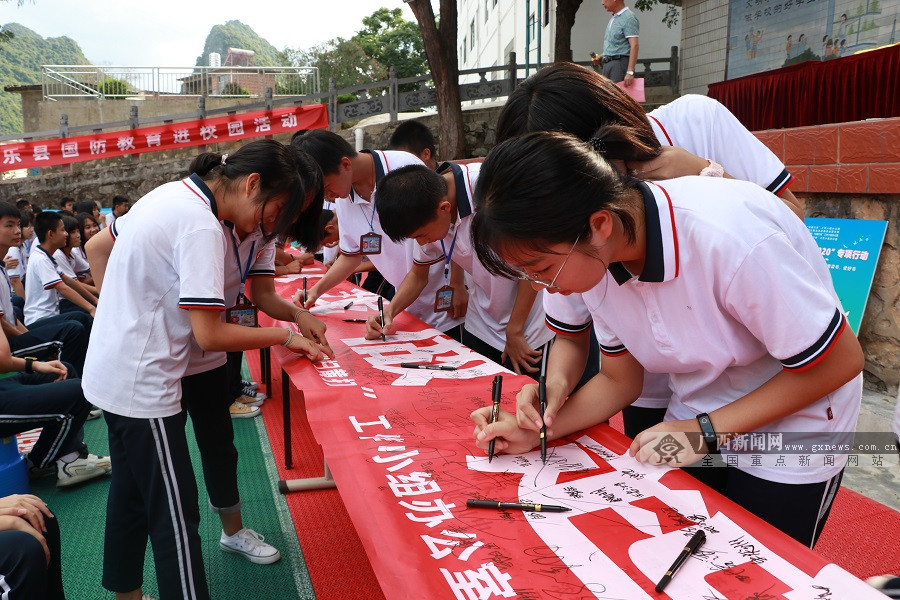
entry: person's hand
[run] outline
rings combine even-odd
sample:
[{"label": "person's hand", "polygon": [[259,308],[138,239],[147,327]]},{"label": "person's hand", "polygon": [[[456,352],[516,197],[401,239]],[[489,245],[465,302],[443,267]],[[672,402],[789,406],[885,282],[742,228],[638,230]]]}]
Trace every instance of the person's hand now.
[{"label": "person's hand", "polygon": [[366,329],[365,338],[369,340],[374,340],[380,338],[382,334],[387,335],[395,333],[397,329],[393,326],[392,317],[385,311],[384,326],[382,329],[380,314],[375,313],[369,316],[366,323]]},{"label": "person's hand", "polygon": [[0,515],[16,516],[26,520],[36,530],[42,532],[46,532],[46,528],[44,520],[45,516],[51,518],[54,516],[45,503],[39,497],[29,494],[14,494],[0,499]]},{"label": "person's hand", "polygon": [[674,468],[678,468],[690,465],[702,459],[708,453],[708,449],[701,436],[697,435],[688,436],[687,433],[700,434],[699,424],[696,419],[686,420],[666,421],[658,424],[640,433],[636,436],[629,449],[629,454],[639,461],[657,465],[667,465]]},{"label": "person's hand", "polygon": [[19,264],[19,259],[11,256],[7,256],[4,260],[7,269],[15,269]]},{"label": "person's hand", "polygon": [[307,289],[307,295],[305,299],[303,297],[303,290],[301,289],[296,292],[292,297],[292,302],[299,307],[309,309],[313,307],[321,294],[318,289],[316,284]]},{"label": "person's hand", "polygon": [[312,340],[325,350],[325,353],[332,358],[334,354],[326,338],[325,333],[327,329],[327,325],[307,311],[298,311],[296,318],[296,323],[301,334],[306,338]]},{"label": "person's hand", "polygon": [[513,333],[507,327],[506,336],[506,343],[500,359],[504,362],[508,358],[512,364],[513,370],[518,374],[538,372],[542,354],[541,350],[532,349],[522,333]]},{"label": "person's hand", "polygon": [[539,444],[538,434],[518,426],[515,416],[500,408],[497,422],[490,424],[492,406],[485,406],[471,413],[470,418],[475,424],[473,435],[477,446],[487,452],[491,440],[495,440],[495,453],[520,454],[529,451]]},{"label": "person's hand", "polygon": [[564,390],[548,382],[546,388],[546,398],[547,402],[543,422],[539,410],[539,384],[529,384],[524,386],[517,395],[516,402],[516,416],[519,427],[538,432],[544,424],[548,427],[548,431],[559,411],[567,399],[567,395]]},{"label": "person's hand", "polygon": [[[285,347],[294,352],[302,355],[314,362],[321,361],[326,354],[325,348],[311,340],[307,339],[302,336],[295,333]],[[329,356],[333,358],[333,353]],[[327,350],[330,352],[330,348]]]},{"label": "person's hand", "polygon": [[697,176],[701,170],[709,165],[709,161],[693,154],[679,147],[669,146],[662,147],[660,155],[648,161],[627,161],[626,166],[630,175],[647,180],[663,180],[686,176]]},{"label": "person's hand", "polygon": [[468,291],[464,283],[460,284],[450,286],[453,290],[453,299],[450,314],[451,318],[456,319],[461,319],[465,317],[467,310],[469,295]]},{"label": "person's hand", "polygon": [[286,275],[295,274],[300,274],[302,271],[302,265],[300,260],[296,259],[288,263],[283,266]]},{"label": "person's hand", "polygon": [[87,311],[91,317],[94,317],[95,315],[96,310],[96,306],[92,305]]},{"label": "person's hand", "polygon": [[67,369],[59,360],[45,362],[41,361],[36,361],[32,364],[32,368],[35,372],[44,374],[57,375],[56,381],[60,381],[66,379],[67,375]]},{"label": "person's hand", "polygon": [[624,79],[624,83],[625,87],[630,87],[634,82],[634,75],[628,74],[626,74]]},{"label": "person's hand", "polygon": [[313,263],[315,259],[313,253],[307,252],[303,252],[300,256],[297,260],[298,260],[300,264],[304,266],[309,265]]},{"label": "person's hand", "polygon": [[46,563],[49,564],[51,556],[46,540],[42,534],[34,528],[25,520],[17,516],[0,515],[0,531],[9,531],[16,530],[23,531],[31,535],[40,542],[45,554]]}]

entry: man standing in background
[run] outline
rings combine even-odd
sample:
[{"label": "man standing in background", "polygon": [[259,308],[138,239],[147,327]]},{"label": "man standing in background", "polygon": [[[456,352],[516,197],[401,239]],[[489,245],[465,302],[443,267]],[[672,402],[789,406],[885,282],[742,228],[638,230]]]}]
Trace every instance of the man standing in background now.
[{"label": "man standing in background", "polygon": [[631,86],[634,79],[634,74],[639,48],[638,40],[639,32],[639,21],[632,11],[625,5],[624,0],[602,0],[603,7],[613,15],[605,31],[603,50],[603,54],[600,60],[602,67],[602,74],[615,82],[623,81],[626,87]]}]

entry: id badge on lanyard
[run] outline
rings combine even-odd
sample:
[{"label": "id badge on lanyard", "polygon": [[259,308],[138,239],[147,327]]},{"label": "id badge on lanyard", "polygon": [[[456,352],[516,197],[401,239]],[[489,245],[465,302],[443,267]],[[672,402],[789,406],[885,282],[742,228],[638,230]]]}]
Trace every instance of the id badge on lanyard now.
[{"label": "id badge on lanyard", "polygon": [[240,290],[235,305],[225,311],[226,323],[235,324],[248,327],[258,327],[258,310],[245,295],[245,284],[250,268],[251,262],[254,258],[255,244],[255,240],[251,245],[250,251],[245,268],[241,266],[237,243],[235,241],[232,233],[231,239],[241,279]]},{"label": "id badge on lanyard", "polygon": [[[360,237],[360,252],[364,255],[377,255],[381,253],[382,247],[382,236],[374,232],[374,222],[376,211],[376,207],[373,201],[372,212],[371,216],[367,218],[370,228],[369,233],[365,234]],[[360,204],[360,208],[365,213],[363,208]]]},{"label": "id badge on lanyard", "polygon": [[444,270],[445,285],[438,289],[435,294],[434,309],[435,312],[449,312],[453,307],[454,290],[449,284],[450,263],[455,246],[456,238],[455,232],[449,253],[447,253],[442,239],[441,246],[446,256],[446,260]]}]

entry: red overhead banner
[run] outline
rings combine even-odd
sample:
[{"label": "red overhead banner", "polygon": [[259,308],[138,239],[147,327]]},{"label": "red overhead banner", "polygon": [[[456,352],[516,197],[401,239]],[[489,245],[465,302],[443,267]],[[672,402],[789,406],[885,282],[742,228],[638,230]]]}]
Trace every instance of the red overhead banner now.
[{"label": "red overhead banner", "polygon": [[60,165],[106,158],[237,140],[247,138],[260,137],[304,129],[320,129],[328,126],[326,105],[311,105],[290,107],[167,124],[158,126],[73,137],[12,143],[0,145],[1,156],[0,171]]}]

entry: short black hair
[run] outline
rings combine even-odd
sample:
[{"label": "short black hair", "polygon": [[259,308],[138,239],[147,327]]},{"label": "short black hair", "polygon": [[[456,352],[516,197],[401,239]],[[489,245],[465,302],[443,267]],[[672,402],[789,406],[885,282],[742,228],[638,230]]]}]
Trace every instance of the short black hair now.
[{"label": "short black hair", "polygon": [[35,232],[39,243],[43,243],[46,239],[47,233],[56,229],[63,218],[58,212],[49,211],[45,211],[35,216],[34,222],[35,226]]},{"label": "short black hair", "polygon": [[432,221],[436,218],[438,205],[448,192],[448,187],[443,177],[422,164],[405,166],[391,171],[379,182],[375,192],[375,203],[382,229],[395,242],[399,242],[410,237],[414,232]]},{"label": "short black hair", "polygon": [[324,184],[322,172],[314,158],[299,148],[292,142],[289,146],[294,158],[301,183],[304,190],[304,205],[289,232],[289,236],[307,248],[315,247],[319,240],[318,226],[324,203]]},{"label": "short black hair", "polygon": [[76,215],[80,213],[93,213],[93,210],[97,208],[95,202],[90,200],[82,200],[78,201],[74,204],[73,211]]},{"label": "short black hair", "polygon": [[126,203],[130,203],[130,199],[124,196],[120,195],[116,195],[115,197],[114,195],[112,202],[112,206],[115,207],[121,204]]},{"label": "short black hair", "polygon": [[407,151],[418,156],[426,149],[430,150],[433,157],[435,156],[436,152],[434,136],[428,127],[420,121],[416,120],[409,120],[400,124],[392,134],[388,145],[388,149],[393,150],[400,150]]},{"label": "short black hair", "polygon": [[69,197],[62,197],[60,201],[60,207],[64,207],[67,203],[71,202],[74,203],[75,201],[73,198]]},{"label": "short black hair", "polygon": [[17,219],[21,219],[21,211],[15,206],[8,202],[0,201],[0,219],[8,217],[16,218]]},{"label": "short black hair", "polygon": [[78,230],[79,224],[77,218],[73,216],[64,215],[62,216],[65,232],[69,233],[74,230]]},{"label": "short black hair", "polygon": [[20,219],[20,227],[23,228],[33,225],[34,217],[34,213],[29,210],[22,210]]},{"label": "short black hair", "polygon": [[21,199],[17,201],[16,202],[16,207],[20,210],[30,207],[30,201],[26,199]]},{"label": "short black hair", "polygon": [[318,164],[325,176],[331,175],[337,172],[342,158],[351,158],[357,155],[356,150],[342,137],[332,132],[325,130],[312,130],[291,140],[291,145],[296,148],[307,152]]}]

